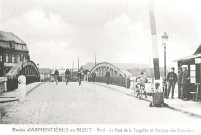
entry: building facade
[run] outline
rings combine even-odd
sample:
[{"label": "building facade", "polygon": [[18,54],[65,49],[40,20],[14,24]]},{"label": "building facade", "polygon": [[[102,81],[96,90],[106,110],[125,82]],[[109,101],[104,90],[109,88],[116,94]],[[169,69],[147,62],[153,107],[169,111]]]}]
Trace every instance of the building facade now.
[{"label": "building facade", "polygon": [[0,31],[0,77],[4,77],[9,70],[18,63],[22,61],[29,60],[30,60],[29,52],[27,46],[25,42],[24,42],[19,38],[15,35],[13,33],[9,32]]},{"label": "building facade", "polygon": [[193,55],[192,55],[185,57],[175,60],[175,62],[178,62],[178,67],[182,67],[180,66],[185,65],[188,67],[188,72],[190,77],[189,84],[189,91],[191,92],[195,92],[197,89],[197,85],[199,86],[199,90],[197,94],[196,93],[197,99],[198,97],[200,101],[201,99],[200,85],[201,83],[201,45],[199,45],[199,46]]}]

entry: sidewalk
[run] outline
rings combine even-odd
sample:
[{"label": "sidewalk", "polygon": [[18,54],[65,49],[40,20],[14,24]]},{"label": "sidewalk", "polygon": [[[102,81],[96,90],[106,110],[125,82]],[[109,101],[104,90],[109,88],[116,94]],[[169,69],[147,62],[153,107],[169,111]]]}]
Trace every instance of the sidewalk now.
[{"label": "sidewalk", "polygon": [[[201,102],[189,101],[184,101],[176,98],[172,99],[171,98],[169,99],[164,99],[164,102],[169,106],[167,107],[173,110],[188,114],[194,116],[200,117],[201,119]],[[111,89],[124,94],[133,96],[133,89],[128,89],[120,86],[112,85],[107,85],[104,83],[93,83],[89,82],[92,84],[101,85],[101,86],[111,88]],[[147,98],[143,97],[145,96],[143,94],[142,99],[143,100],[147,101],[151,103],[152,101],[152,96],[147,96]],[[177,93],[176,92],[175,97],[177,97]]]},{"label": "sidewalk", "polygon": [[[17,99],[17,89],[13,90],[15,91],[11,91],[0,94],[0,103],[9,102],[16,101]],[[28,94],[37,87],[41,85],[42,84],[44,83],[42,82],[35,82],[27,85],[27,90],[26,94]]]}]

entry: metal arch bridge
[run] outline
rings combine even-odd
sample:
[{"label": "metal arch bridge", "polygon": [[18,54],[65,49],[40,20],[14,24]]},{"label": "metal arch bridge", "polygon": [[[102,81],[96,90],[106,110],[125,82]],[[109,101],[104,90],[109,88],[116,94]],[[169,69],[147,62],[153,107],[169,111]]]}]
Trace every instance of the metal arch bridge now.
[{"label": "metal arch bridge", "polygon": [[27,84],[38,81],[40,81],[40,76],[38,68],[34,62],[29,60],[27,60],[22,62],[21,62],[16,65],[10,69],[8,73],[7,72],[6,76],[8,80],[8,82],[7,86],[8,90],[12,90],[16,89],[18,84],[18,80],[17,79],[18,75],[22,74],[26,76],[26,80]]},{"label": "metal arch bridge", "polygon": [[90,72],[90,76],[93,72],[96,72],[96,75],[99,76],[104,76],[109,69],[109,71],[111,76],[115,76],[118,77],[116,76],[130,77],[131,75],[131,73],[130,73],[126,70],[122,68],[120,68],[116,66],[113,64],[106,62],[101,62],[103,63],[99,63],[95,66],[94,66]]},{"label": "metal arch bridge", "polygon": [[[119,85],[125,87],[130,87],[130,77],[133,75],[125,69],[117,67],[116,65],[106,62],[101,62],[103,63],[99,63],[92,68],[89,74],[89,76],[93,76],[92,75],[95,71],[96,75],[96,82],[106,82],[106,80],[105,75],[108,70],[110,73],[110,83],[115,85]],[[89,81],[93,81],[92,78],[89,78]]]}]

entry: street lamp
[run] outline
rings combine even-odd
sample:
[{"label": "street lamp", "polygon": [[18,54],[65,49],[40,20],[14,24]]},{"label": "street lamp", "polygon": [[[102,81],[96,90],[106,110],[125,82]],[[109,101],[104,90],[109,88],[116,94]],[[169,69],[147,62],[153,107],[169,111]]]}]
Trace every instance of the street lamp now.
[{"label": "street lamp", "polygon": [[164,34],[162,37],[162,43],[164,47],[164,82],[165,86],[164,84],[165,88],[165,96],[167,96],[167,91],[166,78],[166,44],[168,40],[168,36],[165,31]]}]

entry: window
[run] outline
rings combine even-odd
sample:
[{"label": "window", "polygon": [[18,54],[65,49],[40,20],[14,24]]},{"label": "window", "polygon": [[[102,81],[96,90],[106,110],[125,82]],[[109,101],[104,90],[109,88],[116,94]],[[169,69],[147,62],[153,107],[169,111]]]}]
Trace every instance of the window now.
[{"label": "window", "polygon": [[25,50],[27,49],[25,45],[22,45],[22,49]]},{"label": "window", "polygon": [[0,62],[3,62],[3,57],[1,53],[0,56]]},{"label": "window", "polygon": [[20,62],[20,55],[17,55],[17,62]]},{"label": "window", "polygon": [[24,55],[23,59],[24,57],[24,62],[26,60],[26,56]]},{"label": "window", "polygon": [[12,61],[10,62],[14,63],[15,61],[15,56],[16,55],[12,54]]},{"label": "window", "polygon": [[8,62],[9,60],[9,56],[10,55],[6,54],[6,61],[4,62]]},{"label": "window", "polygon": [[190,65],[190,83],[196,83],[196,72],[195,65]]},{"label": "window", "polygon": [[15,47],[15,41],[10,41],[10,48],[14,49]]}]

